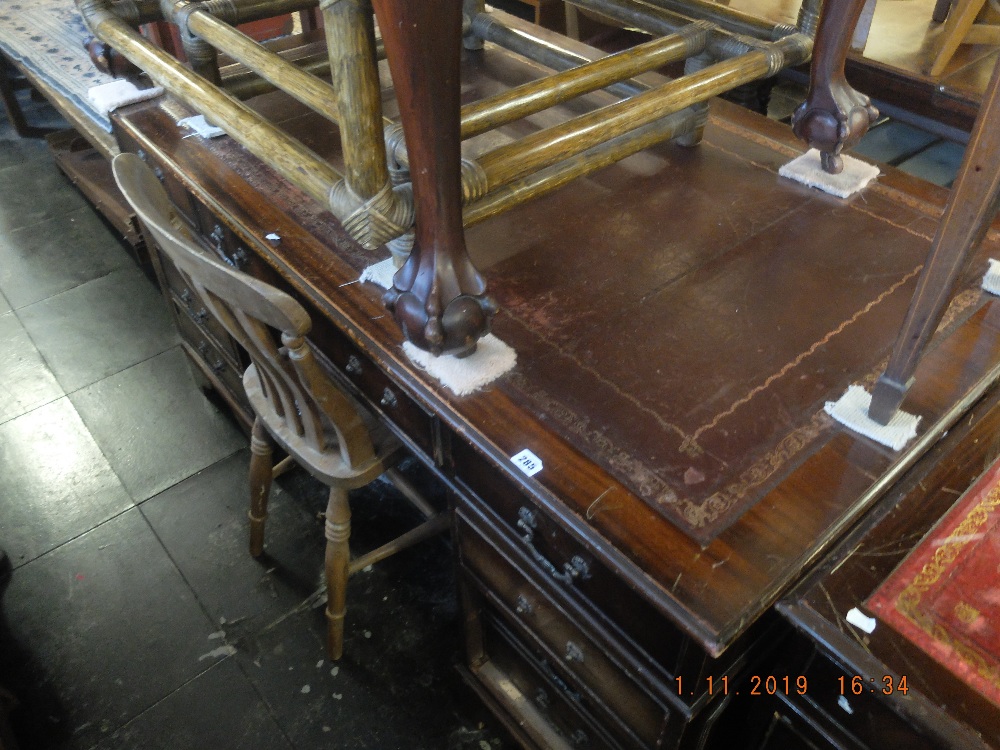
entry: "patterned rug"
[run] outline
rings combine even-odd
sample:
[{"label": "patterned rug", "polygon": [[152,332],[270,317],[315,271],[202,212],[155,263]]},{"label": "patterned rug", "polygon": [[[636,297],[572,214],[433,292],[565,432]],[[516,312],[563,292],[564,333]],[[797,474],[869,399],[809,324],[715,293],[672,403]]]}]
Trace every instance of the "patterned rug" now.
[{"label": "patterned rug", "polygon": [[9,58],[30,71],[64,96],[102,128],[110,132],[111,126],[108,118],[97,111],[87,98],[88,88],[114,80],[95,68],[83,46],[84,40],[91,36],[72,0],[34,0],[30,2],[0,0],[0,50]]}]

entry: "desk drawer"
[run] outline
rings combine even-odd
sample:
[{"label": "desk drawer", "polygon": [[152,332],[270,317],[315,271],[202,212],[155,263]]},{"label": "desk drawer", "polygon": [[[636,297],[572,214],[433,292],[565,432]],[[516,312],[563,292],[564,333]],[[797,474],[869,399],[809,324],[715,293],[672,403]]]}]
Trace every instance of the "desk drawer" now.
[{"label": "desk drawer", "polygon": [[181,334],[193,355],[199,359],[201,367],[212,380],[217,387],[221,387],[226,391],[226,395],[248,413],[251,409],[242,384],[242,370],[225,355],[213,339],[192,320],[185,310],[180,308],[175,299],[178,311],[176,317]]},{"label": "desk drawer", "polygon": [[[786,698],[790,703],[799,705],[805,715],[821,713],[820,723],[831,723],[838,729],[856,740],[862,748],[906,748],[910,750],[930,750],[938,745],[921,735],[917,724],[904,718],[891,709],[881,691],[886,688],[882,673],[872,675],[846,671],[822,652],[816,652],[803,673],[808,681],[808,690],[802,697],[792,693]],[[893,689],[898,687],[896,676],[890,681]]]},{"label": "desk drawer", "polygon": [[196,218],[192,196],[177,178],[154,157],[144,149],[129,135],[119,129],[116,133],[122,151],[135,153],[152,169],[154,174],[162,183],[171,201],[178,212],[191,226],[195,226]]},{"label": "desk drawer", "polygon": [[394,424],[426,455],[433,455],[434,437],[434,418],[405,393],[388,375],[340,331],[333,326],[325,323],[321,317],[314,316],[314,328],[310,336],[331,364],[343,373],[348,381],[358,389],[373,410],[384,415],[387,421]]},{"label": "desk drawer", "polygon": [[[706,664],[707,655],[676,628],[646,600],[637,594],[627,581],[606,567],[587,549],[544,512],[516,486],[462,439],[455,437],[450,440],[459,485],[468,489],[467,499],[482,509],[532,561],[534,565],[554,579],[558,576],[562,590],[595,618],[606,620],[609,628],[619,630],[645,654],[643,660],[661,683],[672,687],[676,675],[684,674],[686,683],[701,684],[704,669],[722,669],[720,663]],[[685,696],[685,702],[694,701],[698,696]]]},{"label": "desk drawer", "polygon": [[238,365],[241,360],[240,352],[238,346],[220,322],[210,313],[201,297],[193,290],[188,287],[184,279],[170,260],[160,253],[160,260],[167,286],[180,315],[186,315],[201,331],[201,336],[208,335],[221,352],[225,354],[231,364]]},{"label": "desk drawer", "polygon": [[514,717],[520,728],[540,747],[550,750],[621,750],[624,746],[610,736],[604,728],[590,717],[585,697],[569,682],[554,670],[545,656],[531,651],[497,618],[487,614],[483,620],[483,637],[490,659],[473,672],[495,701]]},{"label": "desk drawer", "polygon": [[635,746],[653,747],[659,739],[668,710],[662,706],[637,683],[634,676],[642,672],[642,667],[629,659],[619,644],[614,642],[615,634],[593,631],[586,621],[586,615],[577,611],[548,587],[535,582],[524,572],[522,554],[500,538],[491,539],[478,532],[461,508],[457,516],[457,535],[462,562],[504,608],[521,629],[538,640],[553,661],[558,661],[568,673],[593,696],[604,723],[619,724],[622,735],[635,734]]}]

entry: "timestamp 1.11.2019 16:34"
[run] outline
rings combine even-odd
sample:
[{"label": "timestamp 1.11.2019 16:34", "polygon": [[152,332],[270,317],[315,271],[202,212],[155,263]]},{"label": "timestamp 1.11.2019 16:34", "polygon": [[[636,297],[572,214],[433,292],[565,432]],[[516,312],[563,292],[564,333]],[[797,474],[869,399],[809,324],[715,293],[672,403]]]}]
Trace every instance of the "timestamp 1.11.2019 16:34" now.
[{"label": "timestamp 1.11.2019 16:34", "polygon": [[[678,696],[693,696],[702,692],[712,695],[737,695],[744,694],[752,696],[795,695],[806,695],[810,689],[809,681],[805,675],[752,675],[740,683],[738,687],[731,686],[729,676],[724,675],[703,677],[699,685],[680,676],[675,678]],[[856,695],[879,692],[886,695],[899,694],[905,695],[909,690],[907,676],[882,675],[878,677],[849,676],[841,675],[831,687],[839,695]]]}]

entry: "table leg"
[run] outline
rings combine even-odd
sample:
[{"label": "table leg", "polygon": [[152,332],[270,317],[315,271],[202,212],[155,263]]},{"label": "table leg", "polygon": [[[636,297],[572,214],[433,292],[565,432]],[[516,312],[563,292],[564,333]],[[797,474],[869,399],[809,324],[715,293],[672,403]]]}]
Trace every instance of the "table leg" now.
[{"label": "table leg", "polygon": [[24,116],[23,111],[17,98],[11,75],[11,64],[0,55],[0,92],[6,112],[18,136],[23,137],[33,137],[36,131],[27,122]]},{"label": "table leg", "polygon": [[374,0],[373,4],[379,23],[401,113],[401,119],[408,150],[415,205],[416,241],[409,259],[395,275],[393,288],[386,294],[386,301],[410,342],[435,353],[468,354],[475,350],[477,340],[488,331],[496,306],[486,294],[485,283],[467,255],[462,222],[459,74],[462,27],[462,0]]},{"label": "table leg", "polygon": [[843,164],[840,154],[842,150],[857,143],[878,115],[868,98],[853,89],[848,83],[844,74],[844,65],[854,29],[864,5],[864,0],[825,0],[817,28],[814,52],[810,75],[810,89],[806,101],[796,110],[792,123],[795,134],[820,151],[824,170],[835,174],[843,170]]},{"label": "table leg", "polygon": [[885,425],[893,416],[904,398],[925,345],[940,323],[956,279],[972,250],[980,243],[1000,207],[1000,129],[996,126],[1000,113],[1000,65],[996,65],[986,92],[960,168],[926,262],[920,274],[911,304],[897,339],[887,368],[874,388],[869,417]]}]

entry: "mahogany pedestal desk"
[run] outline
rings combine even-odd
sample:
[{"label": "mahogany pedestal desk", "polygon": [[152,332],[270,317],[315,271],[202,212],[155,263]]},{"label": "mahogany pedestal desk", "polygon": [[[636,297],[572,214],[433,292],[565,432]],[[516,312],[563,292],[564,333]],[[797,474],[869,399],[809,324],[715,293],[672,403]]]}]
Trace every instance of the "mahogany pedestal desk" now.
[{"label": "mahogany pedestal desk", "polygon": [[[357,281],[361,269],[384,258],[353,243],[332,217],[227,138],[202,141],[174,125],[188,110],[169,99],[136,105],[116,115],[116,135],[123,150],[138,152],[160,175],[180,211],[208,246],[230,262],[287,290],[305,303],[316,325],[311,338],[340,379],[364,400],[451,489],[469,682],[525,746],[617,748],[745,746],[744,715],[772,712],[770,701],[752,694],[750,679],[774,676],[789,628],[772,605],[903,477],[921,477],[938,459],[920,460],[991,385],[1000,359],[998,313],[977,289],[959,294],[905,404],[924,417],[914,445],[897,453],[841,431],[821,409],[852,382],[873,382],[893,341],[943,205],[945,192],[890,170],[858,199],[837,200],[777,177],[777,168],[802,150],[785,127],[724,103],[713,103],[705,140],[697,149],[669,145],[640,154],[544,198],[468,229],[469,249],[501,307],[493,332],[517,350],[517,368],[478,394],[456,397],[407,360],[400,331],[380,303],[381,289]],[[241,355],[164,262],[159,275],[192,357],[239,412]],[[489,46],[465,59],[463,93],[477,97],[536,75],[533,65]],[[338,140],[329,125],[277,93],[252,104],[334,161]],[[529,478],[510,459],[527,448],[543,467]],[[560,114],[558,110],[509,126],[521,132]],[[837,686],[816,681],[808,690],[832,696]],[[980,257],[964,283],[982,272]]]}]

